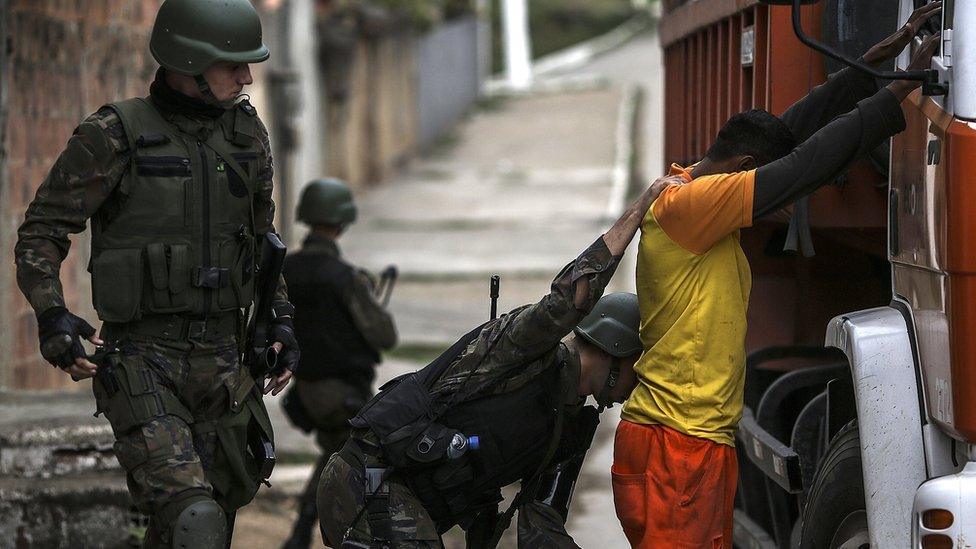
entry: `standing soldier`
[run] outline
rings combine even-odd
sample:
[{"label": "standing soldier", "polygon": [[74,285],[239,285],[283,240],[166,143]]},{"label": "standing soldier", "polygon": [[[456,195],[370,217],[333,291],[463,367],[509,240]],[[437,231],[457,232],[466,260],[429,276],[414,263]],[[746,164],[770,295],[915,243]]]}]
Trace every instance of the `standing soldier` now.
[{"label": "standing soldier", "polygon": [[310,182],[302,195],[297,214],[299,220],[309,225],[311,230],[300,251],[286,258],[285,275],[290,294],[296,305],[295,326],[296,336],[305,350],[294,388],[287,396],[286,408],[290,416],[304,416],[292,420],[298,423],[306,423],[305,428],[316,431],[316,439],[322,454],[303,494],[296,524],[286,547],[292,549],[309,548],[312,530],[317,519],[316,490],[321,473],[331,455],[340,449],[350,434],[348,422],[370,397],[376,366],[380,361],[379,351],[390,349],[396,344],[397,335],[393,319],[378,299],[376,286],[369,274],[348,264],[342,258],[336,241],[346,228],[356,220],[357,211],[350,188],[340,180],[331,178]]},{"label": "standing soldier", "polygon": [[[157,15],[150,43],[151,52],[161,66],[147,96],[105,105],[78,126],[28,208],[16,248],[17,283],[37,314],[40,349],[45,359],[78,379],[92,377],[97,410],[108,418],[116,437],[114,451],[126,474],[131,497],[151,517],[146,539],[147,547],[223,548],[230,542],[235,511],[250,501],[273,461],[271,426],[256,382],[241,365],[241,329],[255,293],[256,243],[273,230],[272,161],[267,131],[251,105],[239,95],[252,80],[248,64],[265,61],[270,53],[262,41],[260,20],[249,0],[165,0]],[[94,307],[103,323],[99,338],[90,324],[66,309],[58,271],[69,250],[69,234],[82,232],[91,218],[91,272]],[[268,338],[281,350],[279,365],[265,391],[281,391],[299,359],[285,286],[279,281],[272,308],[275,317]],[[82,338],[102,347],[97,359],[86,356]]]}]

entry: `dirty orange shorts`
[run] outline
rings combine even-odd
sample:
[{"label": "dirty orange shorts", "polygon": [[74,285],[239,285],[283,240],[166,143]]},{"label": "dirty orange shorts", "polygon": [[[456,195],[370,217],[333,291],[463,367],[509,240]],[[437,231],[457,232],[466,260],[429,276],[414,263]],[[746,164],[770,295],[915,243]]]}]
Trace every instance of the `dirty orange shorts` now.
[{"label": "dirty orange shorts", "polygon": [[616,513],[632,547],[644,549],[732,549],[732,517],[738,470],[735,450],[730,446],[687,435],[661,425],[643,425],[621,420],[616,431],[612,472],[612,483]]}]

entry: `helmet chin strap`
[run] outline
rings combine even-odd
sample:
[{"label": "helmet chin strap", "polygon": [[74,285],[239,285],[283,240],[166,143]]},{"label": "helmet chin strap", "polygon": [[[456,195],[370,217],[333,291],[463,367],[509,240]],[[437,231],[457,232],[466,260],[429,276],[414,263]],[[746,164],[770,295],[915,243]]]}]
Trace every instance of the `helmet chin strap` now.
[{"label": "helmet chin strap", "polygon": [[237,101],[236,96],[234,99],[226,101],[220,101],[214,94],[209,84],[202,74],[198,74],[193,76],[197,84],[199,90],[205,102],[211,105],[226,109],[233,107]]},{"label": "helmet chin strap", "polygon": [[618,357],[611,357],[611,361],[609,371],[604,385],[600,392],[594,397],[599,405],[598,411],[602,413],[605,409],[613,407],[614,403],[610,396],[610,393],[616,385],[620,374],[620,365]]}]

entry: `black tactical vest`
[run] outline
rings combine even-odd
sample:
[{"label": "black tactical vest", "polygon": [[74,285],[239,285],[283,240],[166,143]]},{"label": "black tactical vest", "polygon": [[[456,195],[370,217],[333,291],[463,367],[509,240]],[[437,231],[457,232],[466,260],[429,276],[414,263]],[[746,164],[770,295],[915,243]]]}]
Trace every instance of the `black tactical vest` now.
[{"label": "black tactical vest", "polygon": [[346,304],[345,293],[349,291],[355,274],[354,269],[339,258],[324,251],[300,251],[288,256],[285,261],[284,274],[291,301],[296,304],[294,322],[295,334],[302,348],[301,363],[296,375],[300,380],[313,381],[328,378],[338,378],[369,387],[375,375],[374,367],[380,360],[379,354],[369,344],[356,326]]},{"label": "black tactical vest", "polygon": [[[484,396],[472,396],[455,403],[450,395],[433,397],[430,390],[434,383],[480,333],[483,326],[470,332],[422,370],[393,379],[349,422],[354,428],[370,430],[380,445],[380,458],[410,486],[442,532],[457,524],[463,524],[476,511],[501,500],[500,488],[530,476],[539,469],[556,437],[559,443],[572,439],[564,429],[554,433],[557,413],[567,413],[562,403],[564,362],[560,357],[560,346],[532,362],[549,365],[536,375],[502,379]],[[480,448],[468,451],[458,459],[446,459],[445,451],[453,436],[459,433],[467,437],[479,436]]]},{"label": "black tactical vest", "polygon": [[253,299],[255,250],[254,194],[258,191],[258,170],[264,154],[258,141],[256,112],[248,103],[227,111],[208,135],[188,135],[165,119],[149,99],[137,98],[108,105],[119,115],[129,143],[132,165],[117,187],[118,208],[109,219],[100,217],[93,220],[91,264],[93,303],[102,321],[121,323],[137,320],[146,315],[169,313],[204,315],[236,310],[249,305]]},{"label": "black tactical vest", "polygon": [[446,530],[470,517],[476,510],[501,501],[500,489],[535,473],[545,458],[552,439],[557,410],[561,409],[559,385],[559,368],[555,365],[515,390],[470,401],[452,407],[440,418],[440,423],[467,436],[478,435],[481,447],[468,451],[458,460],[447,460],[432,468],[419,470],[408,478],[407,484],[421,500],[440,530]]}]

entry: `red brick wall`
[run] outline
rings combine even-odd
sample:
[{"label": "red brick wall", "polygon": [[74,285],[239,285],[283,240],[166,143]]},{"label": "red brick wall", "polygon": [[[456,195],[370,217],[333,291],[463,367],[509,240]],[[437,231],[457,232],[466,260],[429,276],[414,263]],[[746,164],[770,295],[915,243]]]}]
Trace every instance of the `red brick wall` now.
[{"label": "red brick wall", "polygon": [[[0,207],[0,271],[0,306],[0,348],[6,352],[0,364],[0,386],[19,389],[63,388],[72,385],[65,375],[48,366],[37,354],[36,329],[32,312],[16,287],[13,274],[13,247],[24,210],[75,127],[83,118],[104,103],[146,93],[156,66],[148,51],[148,36],[160,0],[8,0],[5,14],[11,49],[4,65],[5,69],[7,115],[4,124],[5,174],[6,187]],[[69,307],[93,322],[86,266],[88,234],[74,238],[70,258],[63,264],[61,274]]]}]

